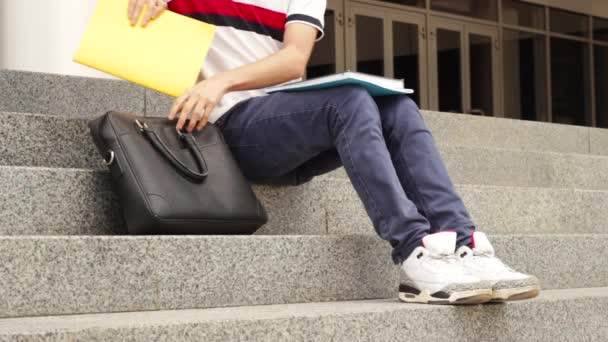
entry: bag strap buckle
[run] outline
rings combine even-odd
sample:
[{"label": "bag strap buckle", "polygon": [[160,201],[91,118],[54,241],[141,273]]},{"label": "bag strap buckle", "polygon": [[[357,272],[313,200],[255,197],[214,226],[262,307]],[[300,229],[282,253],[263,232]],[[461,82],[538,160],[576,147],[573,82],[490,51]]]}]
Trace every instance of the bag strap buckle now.
[{"label": "bag strap buckle", "polygon": [[109,166],[112,165],[115,160],[115,155],[114,151],[110,150],[109,153],[109,158],[104,160],[105,165]]},{"label": "bag strap buckle", "polygon": [[139,128],[142,133],[147,129],[148,129],[148,127],[146,123],[136,119],[135,122],[136,124]]}]

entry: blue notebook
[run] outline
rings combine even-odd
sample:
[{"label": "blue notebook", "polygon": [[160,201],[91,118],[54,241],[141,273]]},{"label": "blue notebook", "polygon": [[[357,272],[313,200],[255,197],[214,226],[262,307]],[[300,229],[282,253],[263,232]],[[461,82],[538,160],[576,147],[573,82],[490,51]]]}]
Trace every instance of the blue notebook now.
[{"label": "blue notebook", "polygon": [[358,72],[346,71],[346,72],[324,76],[307,80],[288,83],[265,88],[266,93],[272,93],[280,91],[287,91],[291,92],[311,90],[330,88],[350,84],[357,84],[365,87],[372,96],[380,96],[402,94],[411,94],[415,91],[411,89],[404,88],[404,83],[402,79],[392,79]]}]

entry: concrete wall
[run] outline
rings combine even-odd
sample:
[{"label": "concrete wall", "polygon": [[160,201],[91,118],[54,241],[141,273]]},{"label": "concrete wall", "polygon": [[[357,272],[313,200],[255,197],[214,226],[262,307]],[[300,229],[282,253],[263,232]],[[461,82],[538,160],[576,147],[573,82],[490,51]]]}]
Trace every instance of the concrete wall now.
[{"label": "concrete wall", "polygon": [[110,77],[100,72],[72,62],[72,57],[76,50],[89,18],[97,1],[95,0],[0,0],[0,68],[89,76]]}]

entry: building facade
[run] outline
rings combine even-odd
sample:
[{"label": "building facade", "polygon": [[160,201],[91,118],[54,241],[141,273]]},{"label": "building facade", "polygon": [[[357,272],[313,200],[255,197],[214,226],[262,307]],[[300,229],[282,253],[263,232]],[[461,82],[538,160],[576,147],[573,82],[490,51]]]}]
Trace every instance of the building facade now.
[{"label": "building facade", "polygon": [[406,86],[415,89],[414,99],[423,109],[589,126],[608,127],[608,1],[548,0],[520,1],[514,0],[329,0],[326,15],[326,36],[317,46],[311,59],[307,78],[347,70],[353,70],[384,76],[404,79]]},{"label": "building facade", "polygon": [[[308,71],[308,78],[348,69],[405,79],[405,85],[415,89],[414,99],[425,109],[608,128],[608,0],[329,0],[326,15],[326,37],[317,44]],[[51,2],[35,0],[0,0],[0,68],[101,77],[108,76],[70,61],[97,0],[55,0]]]}]

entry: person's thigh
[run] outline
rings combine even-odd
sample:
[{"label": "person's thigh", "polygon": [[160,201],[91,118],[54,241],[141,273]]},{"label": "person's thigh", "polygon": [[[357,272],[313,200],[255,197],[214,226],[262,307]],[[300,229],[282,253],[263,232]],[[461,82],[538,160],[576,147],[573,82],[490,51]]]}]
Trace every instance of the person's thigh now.
[{"label": "person's thigh", "polygon": [[247,178],[253,181],[266,181],[270,179],[278,179],[282,176],[289,178],[285,183],[294,184],[302,183],[319,174],[330,171],[340,166],[339,156],[334,149],[334,139],[331,135],[328,122],[334,114],[344,89],[336,88],[323,90],[299,92],[279,92],[265,96],[252,98],[237,104],[218,121],[218,126],[222,131],[225,139]]}]

